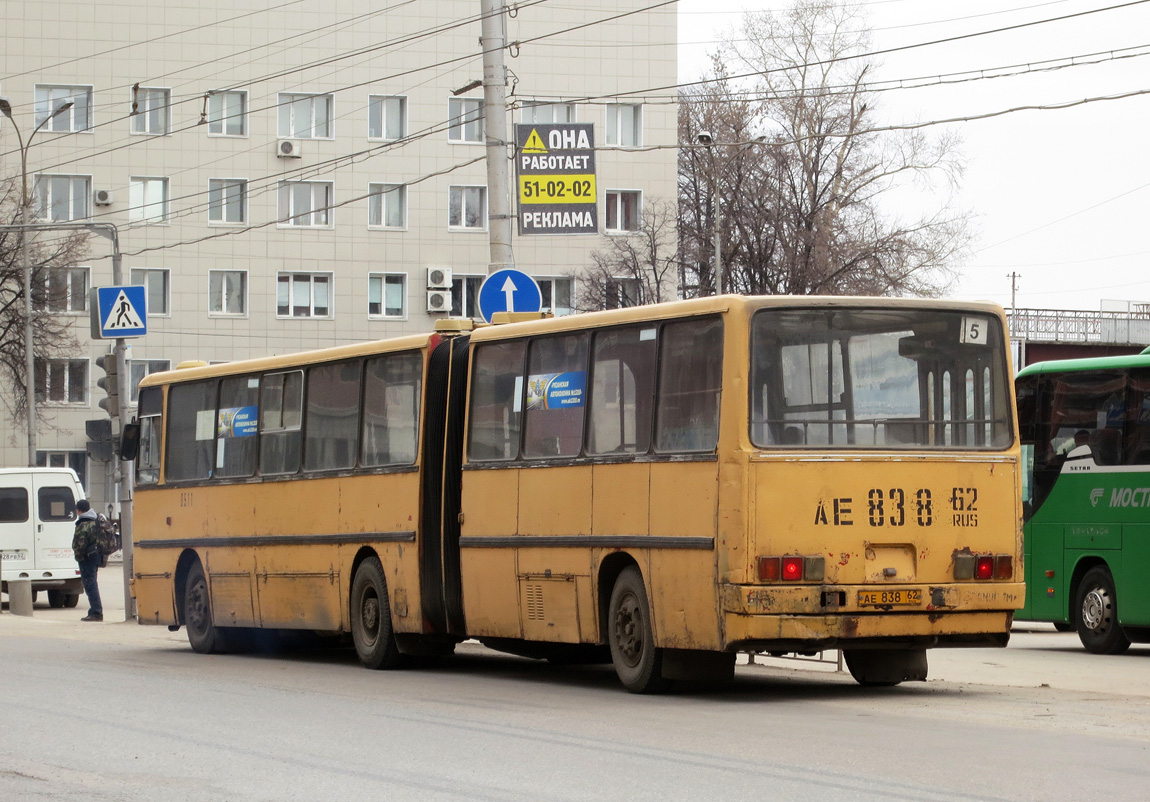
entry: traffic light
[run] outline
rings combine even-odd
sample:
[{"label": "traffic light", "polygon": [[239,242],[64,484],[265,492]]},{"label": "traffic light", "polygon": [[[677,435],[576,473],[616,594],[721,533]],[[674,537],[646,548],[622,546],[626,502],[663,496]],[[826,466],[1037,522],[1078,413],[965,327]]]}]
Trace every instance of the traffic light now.
[{"label": "traffic light", "polygon": [[106,397],[99,400],[98,404],[102,409],[106,410],[111,418],[117,417],[119,412],[117,360],[114,353],[109,353],[96,358],[95,362],[98,367],[105,371],[105,375],[96,381],[96,385],[104,390]]},{"label": "traffic light", "polygon": [[89,458],[99,461],[110,461],[114,458],[111,419],[95,419],[86,421],[86,432],[88,439],[86,450]]}]

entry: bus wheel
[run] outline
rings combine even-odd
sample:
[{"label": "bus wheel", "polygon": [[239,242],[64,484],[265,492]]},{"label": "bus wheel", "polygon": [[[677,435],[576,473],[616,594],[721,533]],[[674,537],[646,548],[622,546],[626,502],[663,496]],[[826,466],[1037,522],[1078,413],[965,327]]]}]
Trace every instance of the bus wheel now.
[{"label": "bus wheel", "polygon": [[386,582],[382,566],[378,558],[372,557],[363,561],[356,570],[351,588],[350,613],[352,635],[357,654],[362,664],[369,669],[393,668],[398,664],[400,655],[392,627]]},{"label": "bus wheel", "polygon": [[608,610],[607,633],[612,661],[618,676],[624,686],[633,693],[655,693],[666,689],[669,683],[662,677],[662,650],[654,647],[650,611],[641,574],[637,568],[630,566],[619,575],[612,591]]},{"label": "bus wheel", "polygon": [[893,687],[904,681],[925,681],[927,676],[927,659],[925,649],[878,649],[866,650],[844,649],[843,654],[847,666],[853,678],[861,685],[869,687]]},{"label": "bus wheel", "polygon": [[1073,624],[1065,622],[1054,622],[1053,625],[1057,632],[1064,633],[1074,632],[1075,628]]},{"label": "bus wheel", "polygon": [[192,566],[189,572],[185,588],[184,605],[184,616],[189,642],[194,651],[204,654],[220,653],[226,651],[226,641],[223,633],[214,626],[208,589],[205,575],[201,564],[197,561]]},{"label": "bus wheel", "polygon": [[1118,622],[1116,595],[1113,580],[1110,573],[1105,567],[1096,566],[1085,573],[1079,588],[1077,610],[1077,626],[1079,637],[1084,647],[1091,653],[1113,655],[1125,652],[1131,644]]}]

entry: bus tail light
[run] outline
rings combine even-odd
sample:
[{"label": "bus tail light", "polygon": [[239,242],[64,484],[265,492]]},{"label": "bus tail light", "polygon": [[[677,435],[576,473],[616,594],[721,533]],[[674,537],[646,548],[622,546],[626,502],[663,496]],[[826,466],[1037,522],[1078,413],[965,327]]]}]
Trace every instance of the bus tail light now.
[{"label": "bus tail light", "polygon": [[779,581],[781,574],[781,559],[778,557],[761,557],[758,558],[758,567],[759,579],[766,582]]},{"label": "bus tail light", "polygon": [[758,577],[761,582],[775,582],[779,581],[794,582],[800,581],[821,582],[825,575],[825,559],[820,555],[809,556],[793,555],[784,556],[761,556],[757,558]]},{"label": "bus tail light", "polygon": [[1013,577],[1012,556],[1008,554],[1000,554],[995,556],[994,571],[994,578],[999,580],[1004,579],[1010,579]]},{"label": "bus tail light", "polygon": [[803,577],[803,561],[802,557],[792,556],[784,556],[782,559],[782,579],[785,581],[800,581]]},{"label": "bus tail light", "polygon": [[975,578],[981,580],[991,579],[994,572],[994,557],[990,555],[980,555],[976,558],[975,573]]}]

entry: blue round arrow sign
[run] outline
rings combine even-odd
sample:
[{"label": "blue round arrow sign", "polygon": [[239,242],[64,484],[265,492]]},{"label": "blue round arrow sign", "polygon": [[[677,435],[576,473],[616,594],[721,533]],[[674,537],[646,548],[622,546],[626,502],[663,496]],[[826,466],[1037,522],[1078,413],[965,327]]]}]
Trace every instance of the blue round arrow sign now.
[{"label": "blue round arrow sign", "polygon": [[536,282],[524,272],[514,269],[503,269],[489,275],[484,281],[479,289],[478,300],[479,311],[484,321],[491,322],[493,315],[498,312],[539,312],[542,307],[542,294]]}]

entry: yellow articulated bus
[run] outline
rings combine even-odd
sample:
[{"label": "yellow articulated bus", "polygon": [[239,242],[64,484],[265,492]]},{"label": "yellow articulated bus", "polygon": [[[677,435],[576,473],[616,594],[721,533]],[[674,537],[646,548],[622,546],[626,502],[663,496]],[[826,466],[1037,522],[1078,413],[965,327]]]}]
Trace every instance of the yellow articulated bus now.
[{"label": "yellow articulated bus", "polygon": [[517,322],[155,374],[140,384],[133,588],[141,623],[185,626],[195,651],[225,651],[258,628],[349,633],[362,662],[371,669],[395,666],[405,654],[448,654],[470,637],[496,649],[555,661],[609,656],[623,685],[633,692],[656,692],[673,680],[730,677],[737,652],[806,653],[841,647],[852,675],[865,686],[926,679],[928,648],[1006,645],[1014,611],[1023,605],[1019,452],[1004,316],[996,305],[898,299],[722,296],[558,318]]}]

